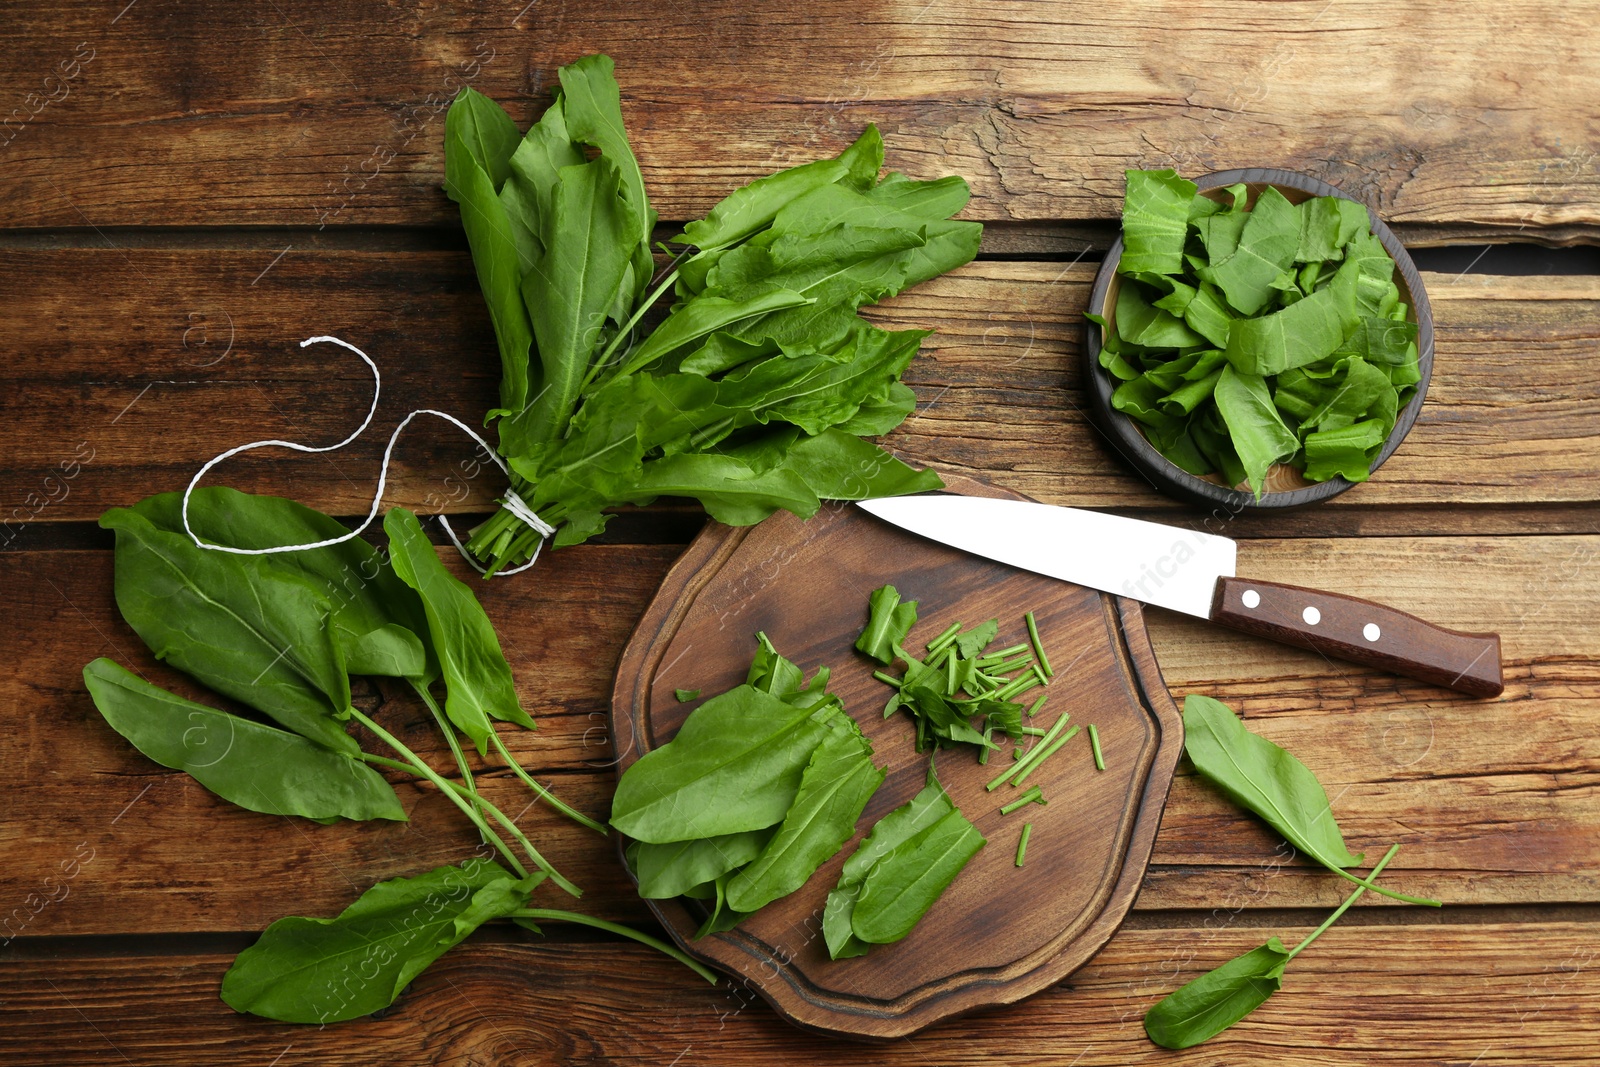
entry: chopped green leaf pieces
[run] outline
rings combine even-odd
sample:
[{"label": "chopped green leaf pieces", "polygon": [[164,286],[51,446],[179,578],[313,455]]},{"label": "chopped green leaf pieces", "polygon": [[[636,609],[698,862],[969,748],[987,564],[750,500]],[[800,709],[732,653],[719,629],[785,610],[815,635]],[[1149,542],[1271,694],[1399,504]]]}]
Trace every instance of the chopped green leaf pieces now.
[{"label": "chopped green leaf pieces", "polygon": [[698,689],[684,689],[680,688],[674,690],[676,699],[679,703],[692,701],[700,697],[702,690]]},{"label": "chopped green leaf pieces", "polygon": [[[1111,406],[1137,422],[1147,439],[1169,460],[1193,475],[1219,475],[1227,485],[1247,485],[1259,498],[1271,467],[1286,463],[1314,482],[1331,479],[1364,480],[1420,378],[1416,328],[1394,278],[1396,266],[1373,231],[1366,207],[1338,196],[1316,197],[1295,205],[1270,185],[1248,207],[1245,187],[1184,196],[1193,186],[1167,171],[1128,171],[1119,288],[1108,318],[1087,316],[1102,327],[1101,365],[1117,382]],[[1041,648],[1036,654],[1047,677],[1050,672]]]},{"label": "chopped green leaf pieces", "polygon": [[[934,745],[943,748],[965,743],[979,749],[981,762],[988,763],[987,753],[1000,748],[993,739],[998,730],[1014,741],[1023,736],[1024,707],[1014,699],[1036,686],[1047,684],[1048,676],[1034,657],[1043,650],[1031,612],[1026,619],[1030,640],[990,653],[984,652],[999,634],[999,620],[991,619],[964,633],[960,623],[951,624],[926,644],[928,659],[919,660],[904,649],[910,631],[916,622],[915,602],[904,604],[894,586],[883,586],[869,597],[869,621],[854,647],[882,663],[904,662],[906,669],[901,677],[875,670],[874,677],[897,690],[884,708],[885,719],[903,709],[915,721],[918,752]],[[1042,696],[1025,713],[1032,716],[1045,701]]]},{"label": "chopped green leaf pieces", "polygon": [[911,801],[882,817],[844,865],[838,884],[827,897],[822,928],[831,959],[864,955],[872,944],[893,942],[905,937],[986,841],[962,814],[938,783],[931,767],[924,788]]}]

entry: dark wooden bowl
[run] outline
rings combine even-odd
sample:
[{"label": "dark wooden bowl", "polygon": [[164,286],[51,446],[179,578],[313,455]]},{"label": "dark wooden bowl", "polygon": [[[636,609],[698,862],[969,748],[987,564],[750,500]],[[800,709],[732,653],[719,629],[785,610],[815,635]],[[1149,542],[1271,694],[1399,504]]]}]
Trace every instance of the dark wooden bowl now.
[{"label": "dark wooden bowl", "polygon": [[[1268,471],[1262,496],[1258,501],[1251,492],[1223,484],[1218,475],[1202,477],[1190,474],[1165,458],[1146,438],[1136,422],[1112,407],[1111,398],[1117,382],[1098,365],[1103,333],[1097,324],[1086,322],[1083,367],[1090,418],[1119,453],[1158,489],[1181,500],[1210,507],[1223,506],[1235,513],[1243,510],[1295,508],[1329,499],[1356,484],[1337,476],[1323,483],[1308,483],[1296,469],[1279,463]],[[1434,349],[1432,310],[1416,266],[1397,237],[1369,206],[1372,229],[1396,263],[1395,280],[1418,328],[1419,378],[1414,395],[1398,413],[1395,426],[1372,464],[1375,473],[1410,431],[1422,407],[1431,377]],[[1336,196],[1360,203],[1324,181],[1296,172],[1272,169],[1238,169],[1209,174],[1195,180],[1199,192],[1210,194],[1240,182],[1247,184],[1250,205],[1267,186],[1275,187],[1294,204],[1318,196]],[[1114,309],[1120,278],[1116,271],[1124,247],[1120,235],[1109,251],[1092,288],[1088,310],[1109,318]]]}]

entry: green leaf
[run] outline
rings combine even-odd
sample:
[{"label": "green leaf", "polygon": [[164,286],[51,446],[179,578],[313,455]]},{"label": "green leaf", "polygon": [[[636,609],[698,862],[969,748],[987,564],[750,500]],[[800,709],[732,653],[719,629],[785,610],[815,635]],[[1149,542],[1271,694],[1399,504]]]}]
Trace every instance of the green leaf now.
[{"label": "green leaf", "polygon": [[690,714],[674,740],[644,755],[621,776],[613,802],[612,826],[636,840],[661,843],[717,836],[772,826],[781,821],[793,803],[807,763],[827,730],[808,707],[796,707],[777,697],[745,685],[705,701]]},{"label": "green leaf", "polygon": [[823,924],[824,936],[832,959],[864,955],[871,947],[853,934],[852,923],[854,910],[867,875],[886,854],[957,809],[929,769],[926,785],[917,795],[879,820],[844,865],[839,881],[826,900]]},{"label": "green leaf", "polygon": [[1145,1015],[1145,1029],[1151,1040],[1165,1049],[1184,1049],[1202,1043],[1236,1023],[1262,1004],[1281,987],[1281,980],[1290,956],[1288,951],[1276,936],[1268,942],[1193,980],[1164,999]]},{"label": "green leaf", "polygon": [[903,644],[918,618],[916,601],[902,602],[898,590],[892,585],[885,585],[873,591],[868,598],[869,616],[868,622],[854,644],[855,648],[884,665],[892,664],[895,658],[895,647]]},{"label": "green leaf", "polygon": [[1358,356],[1340,360],[1340,371],[1322,387],[1323,397],[1316,407],[1303,418],[1303,429],[1339,430],[1352,425],[1370,412],[1387,412],[1387,422],[1392,425],[1396,405],[1396,391],[1387,374]]},{"label": "green leaf", "polygon": [[1437,901],[1400,894],[1349,874],[1344,868],[1357,866],[1362,858],[1347,851],[1324,790],[1310,770],[1289,752],[1246,729],[1229,707],[1211,698],[1191,693],[1184,703],[1185,751],[1201,775],[1227,797],[1263,819],[1301,852],[1340,876],[1373,891],[1405,902],[1438,907]]},{"label": "green leaf", "polygon": [[[661,325],[657,327],[645,341],[635,348],[618,368],[597,380],[599,384],[646,368],[672,351],[740,321],[770,312],[814,303],[814,298],[780,288],[753,293],[744,299],[734,300],[710,293],[701,294],[675,309]],[[689,365],[683,368],[700,374],[709,372]]]},{"label": "green leaf", "polygon": [[992,618],[955,638],[955,644],[960,658],[969,660],[976,659],[998,635],[998,620]]},{"label": "green leaf", "polygon": [[1362,857],[1348,852],[1323,788],[1309,769],[1290,753],[1246,728],[1234,712],[1218,700],[1191,693],[1184,702],[1185,750],[1201,775],[1237,804],[1260,816],[1300,851],[1332,869],[1358,866]]},{"label": "green leaf", "polygon": [[641,172],[628,140],[620,109],[620,91],[614,76],[614,62],[605,55],[589,55],[559,69],[566,125],[572,141],[597,147],[619,174],[631,227],[631,237],[623,237],[632,247],[622,247],[623,254],[630,254],[637,279],[637,293],[643,293],[653,269],[649,242],[658,215],[649,206]]},{"label": "green leaf", "polygon": [[1342,197],[1327,196],[1312,198],[1298,205],[1300,220],[1300,237],[1295,258],[1296,262],[1305,263],[1339,260],[1343,258],[1345,246],[1359,234],[1370,230],[1370,218],[1365,206]]},{"label": "green leaf", "polygon": [[446,192],[460,185],[460,173],[452,169],[452,163],[459,167],[469,160],[477,165],[491,180],[494,191],[498,191],[510,173],[510,159],[522,139],[509,115],[495,102],[470,87],[463,87],[446,114],[446,134],[447,146],[454,140],[462,150],[452,159],[448,154],[446,161]]},{"label": "green leaf", "polygon": [[1233,323],[1226,352],[1227,360],[1242,374],[1272,375],[1320,361],[1335,351],[1358,322],[1355,300],[1355,287],[1358,267],[1355,261],[1347,261],[1328,286],[1284,309],[1256,318],[1241,319]]},{"label": "green leaf", "polygon": [[650,899],[664,899],[683,895],[745,865],[758,856],[774,832],[769,828],[683,841],[662,843],[636,842],[630,853],[632,866],[638,880],[640,897]]},{"label": "green leaf", "polygon": [[118,508],[103,514],[99,525],[116,532],[115,594],[122,616],[156,655],[211,688],[265,713],[286,728],[329,749],[354,754],[359,749],[337,718],[349,705],[349,682],[330,625],[333,605],[308,580],[273,568],[264,559],[200,549],[186,535],[160,530],[138,510]]},{"label": "green leaf", "polygon": [[1189,327],[1219,348],[1226,348],[1232,322],[1236,317],[1208,283],[1202,283],[1198,288],[1173,279],[1171,292],[1154,302],[1154,307],[1182,317]]},{"label": "green leaf", "polygon": [[430,675],[427,653],[421,641],[410,629],[396,624],[389,624],[356,637],[341,645],[347,669],[351,675],[373,675],[424,680]]},{"label": "green leaf", "polygon": [[852,933],[865,943],[893,943],[905,937],[977,852],[987,843],[984,836],[956,809],[881,856],[865,877],[851,917]]},{"label": "green leaf", "polygon": [[660,495],[692,497],[699,500],[713,519],[731,526],[754,525],[781,508],[806,518],[815,513],[820,502],[803,477],[791,470],[779,468],[757,473],[741,460],[725,455],[683,453],[644,463],[638,479],[636,503],[647,503]]},{"label": "green leaf", "polygon": [[[704,220],[688,223],[682,239],[704,251],[719,249],[735,243],[768,226],[783,207],[805,193],[845,177],[850,171],[849,163],[841,156],[796,166],[756,180],[736,190],[712,208]],[[857,144],[877,135],[876,127],[869,125]],[[881,138],[878,155],[881,166]]]},{"label": "green leaf", "polygon": [[255,944],[240,954],[222,980],[221,997],[232,1009],[284,1022],[325,1024],[357,1018],[389,1006],[423,969],[486,921],[507,916],[526,905],[530,891],[543,874],[520,882],[496,863],[475,858],[457,866],[444,866],[422,875],[377,883],[334,919],[287,917],[272,923]]},{"label": "green leaf", "polygon": [[405,821],[406,817],[394,793],[383,777],[361,762],[308,741],[301,736],[188,701],[140,679],[109,659],[97,658],[84,668],[84,681],[105,721],[143,754],[163,766],[188,773],[217,796],[252,811],[330,821],[339,818],[361,820],[378,818]]},{"label": "green leaf", "polygon": [[[1295,207],[1276,188],[1269,186],[1259,195],[1240,232],[1237,247],[1224,258],[1218,259],[1213,251],[1210,264],[1198,270],[1199,277],[1218,286],[1225,294],[1230,305],[1242,314],[1251,315],[1258,311],[1275,292],[1273,283],[1293,264],[1300,239],[1300,216]],[[1212,222],[1225,216],[1212,216]]]},{"label": "green leaf", "polygon": [[1245,470],[1247,479],[1257,498],[1261,494],[1266,471],[1276,462],[1292,457],[1300,448],[1299,438],[1283,423],[1264,379],[1258,375],[1240,374],[1231,366],[1225,366],[1215,385],[1215,400]]},{"label": "green leaf", "polygon": [[513,221],[497,192],[510,170],[509,156],[502,160],[497,154],[500,146],[493,121],[486,118],[486,108],[498,113],[508,124],[510,119],[497,107],[469,88],[464,89],[446,116],[446,194],[458,204],[476,272],[495,333],[501,361],[501,408],[515,413],[526,405],[529,388],[529,356],[533,333],[521,292],[523,262]]},{"label": "green leaf", "polygon": [[487,754],[492,718],[534,729],[535,723],[522,708],[516,694],[512,674],[490,620],[470,588],[449,573],[425,535],[414,513],[398,506],[388,511],[383,524],[389,539],[391,560],[398,576],[421,596],[433,645],[447,689],[446,712],[452,722],[472,740],[481,755]]},{"label": "green leaf", "polygon": [[1366,481],[1371,465],[1386,438],[1392,423],[1371,419],[1338,429],[1319,430],[1306,436],[1305,443],[1306,462],[1305,475],[1310,481],[1323,481],[1338,475],[1352,482]]},{"label": "green leaf", "polygon": [[885,776],[885,770],[872,764],[872,748],[852,721],[842,716],[842,721],[815,750],[803,775],[794,802],[777,831],[758,856],[727,883],[727,905],[747,914],[799,889],[821,864],[835,854],[853,834],[856,822]]},{"label": "green leaf", "polygon": [[1183,249],[1186,236],[1191,202],[1197,193],[1195,184],[1180,177],[1172,169],[1160,170],[1130,170],[1125,172],[1126,190],[1122,219],[1124,248],[1117,270],[1124,274],[1140,273],[1176,274],[1183,269]]},{"label": "green leaf", "polygon": [[[334,545],[254,557],[258,566],[285,577],[302,579],[316,588],[331,604],[333,636],[346,656],[346,670],[351,674],[391,672],[360,669],[349,662],[350,653],[371,632],[387,628],[407,629],[419,638],[427,632],[421,602],[372,546],[358,537]],[[204,543],[257,550],[290,545],[308,544],[350,535],[347,527],[323,513],[284,498],[243,493],[222,486],[197,488],[190,497],[189,523]],[[182,520],[182,493],[167,493],[146,498],[133,508],[157,528],[186,538]],[[416,650],[427,654],[419,639]]]},{"label": "green leaf", "polygon": [[[793,698],[814,688],[820,693],[826,689],[826,671],[820,671],[812,686],[806,685],[802,669],[778,652],[764,632],[757,632],[758,649],[747,673],[746,684],[762,692],[799,705]],[[820,679],[820,687],[814,683]]]},{"label": "green leaf", "polygon": [[523,278],[521,292],[530,316],[542,368],[541,389],[518,420],[522,440],[533,442],[558,439],[574,412],[592,358],[602,346],[604,326],[630,269],[629,241],[636,238],[637,221],[624,194],[617,164],[605,156],[584,164],[562,168],[547,218],[540,218],[543,256]]},{"label": "green leaf", "polygon": [[942,480],[932,468],[916,470],[878,446],[866,441],[843,429],[831,428],[813,436],[801,436],[786,452],[778,468],[798,475],[818,498],[833,500],[864,500],[932,491],[945,487]]},{"label": "green leaf", "polygon": [[1206,340],[1175,315],[1148,301],[1137,283],[1129,280],[1120,285],[1115,312],[1118,335],[1131,343],[1148,347],[1165,347],[1178,348],[1204,344]]},{"label": "green leaf", "polygon": [[886,434],[900,425],[916,409],[917,399],[913,390],[900,381],[891,382],[881,397],[870,398],[864,401],[854,416],[833,428],[839,432],[861,437],[871,437]]}]

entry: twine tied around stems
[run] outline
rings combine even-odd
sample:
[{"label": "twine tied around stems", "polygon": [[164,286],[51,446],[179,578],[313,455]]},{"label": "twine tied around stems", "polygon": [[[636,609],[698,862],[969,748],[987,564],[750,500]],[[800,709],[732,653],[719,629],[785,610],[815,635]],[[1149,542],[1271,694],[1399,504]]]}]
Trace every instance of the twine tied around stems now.
[{"label": "twine tied around stems", "polygon": [[[407,414],[392,433],[385,449],[375,494],[367,517],[358,527],[341,536],[311,543],[247,549],[205,542],[193,531],[189,517],[189,499],[203,477],[215,466],[232,457],[254,449],[277,446],[304,453],[324,453],[337,450],[353,442],[368,428],[376,412],[381,390],[381,376],[378,366],[364,351],[335,336],[318,335],[299,342],[302,348],[324,342],[338,345],[357,355],[371,369],[374,380],[374,391],[369,409],[359,427],[344,439],[332,445],[317,447],[279,439],[260,440],[231,448],[210,459],[194,475],[183,494],[181,512],[184,528],[195,545],[203,549],[240,555],[266,555],[328,547],[356,538],[371,525],[380,510],[392,453],[402,431],[419,415],[432,415],[453,424],[473,439],[509,479],[510,472],[506,464],[478,433],[453,415],[434,409],[416,409]],[[533,567],[545,542],[556,531],[508,486],[500,503],[504,508],[539,534],[540,542],[526,563],[513,568],[496,572],[496,576],[509,576]],[[444,514],[440,513],[438,517],[451,542],[464,559],[480,574],[487,573],[464,547]]]}]

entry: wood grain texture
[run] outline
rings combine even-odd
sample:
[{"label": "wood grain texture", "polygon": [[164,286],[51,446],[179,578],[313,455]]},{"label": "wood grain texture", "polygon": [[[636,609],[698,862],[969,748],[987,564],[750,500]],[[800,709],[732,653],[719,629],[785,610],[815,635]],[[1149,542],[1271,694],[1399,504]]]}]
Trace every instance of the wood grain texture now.
[{"label": "wood grain texture", "polygon": [[[1400,891],[1438,896],[1453,904],[1600,903],[1593,872],[1600,845],[1600,751],[1592,716],[1600,696],[1600,635],[1592,611],[1600,597],[1600,538],[1577,537],[1260,539],[1241,546],[1240,569],[1269,580],[1305,579],[1391,604],[1452,627],[1495,629],[1504,640],[1507,692],[1488,704],[1153,609],[1146,615],[1158,662],[1174,697],[1200,691],[1228,702],[1260,733],[1295,752],[1326,785],[1351,845],[1357,851],[1404,845],[1384,881]],[[402,786],[409,825],[322,826],[242,812],[143,758],[104,725],[81,687],[82,664],[104,654],[198,699],[206,696],[154,661],[116,615],[109,552],[23,552],[0,554],[0,643],[16,665],[0,678],[0,756],[28,787],[0,792],[1,916],[45,888],[82,841],[98,853],[63,899],[13,931],[33,935],[253,930],[286,913],[334,914],[370,882],[461,858],[475,844],[456,811],[431,791]],[[513,663],[521,698],[541,729],[504,735],[520,760],[586,813],[605,814],[613,781],[606,717],[613,664],[678,550],[672,546],[588,546],[552,553],[527,580],[477,585]],[[1269,831],[1180,769],[1156,842],[1139,910],[1333,906],[1341,887],[1302,860],[1286,861]],[[630,922],[647,918],[609,843],[537,806],[522,818],[555,863],[587,892],[581,906]],[[449,759],[420,706],[396,693],[377,713],[386,726],[442,767]],[[520,811],[525,793],[502,772],[486,784],[490,796]],[[752,629],[735,619],[728,646],[743,655]]]},{"label": "wood grain texture", "polygon": [[[705,912],[682,900],[651,901],[651,908],[681,946],[756,989],[786,1018],[811,1030],[874,1039],[902,1038],[966,1010],[1019,1000],[1065,977],[1091,957],[1117,929],[1138,891],[1182,744],[1182,720],[1160,677],[1137,603],[1028,573],[923,540],[852,507],[841,507],[804,522],[785,515],[748,529],[708,525],[668,574],[621,656],[611,708],[619,774],[673,738],[690,713],[674,692],[687,687],[722,693],[745,680],[751,647],[729,636],[755,627],[796,663],[830,667],[829,687],[852,713],[888,776],[866,806],[855,835],[801,887],[724,933],[695,940]],[[953,620],[998,620],[997,649],[1028,638],[1022,616],[1031,610],[1058,675],[1020,700],[1050,699],[1035,723],[1097,724],[1111,758],[1103,773],[1093,770],[1086,737],[1029,773],[1051,805],[1003,815],[1000,807],[1019,796],[1014,786],[984,787],[1012,758],[1004,738],[987,766],[961,745],[933,759],[942,787],[987,841],[902,942],[875,946],[860,959],[831,961],[820,935],[824,904],[848,857],[874,824],[922,790],[933,757],[916,752],[911,718],[877,713],[891,691],[873,676],[876,664],[852,650],[871,590],[891,583],[917,603],[920,621],[907,644],[917,650]],[[1011,494],[968,479],[949,479],[950,492],[1011,499]],[[1030,821],[1038,831],[1023,871],[1014,864],[1017,836]],[[1028,898],[1027,910],[995,909],[996,900]]]},{"label": "wood grain texture", "polygon": [[[301,457],[267,449],[230,460],[215,477],[240,488],[288,494],[334,514],[366,514],[387,433],[415,406],[439,407],[474,425],[494,402],[499,364],[466,252],[291,251],[203,249],[179,250],[20,250],[0,259],[0,280],[10,294],[12,345],[29,356],[0,364],[0,544],[10,544],[30,522],[94,520],[105,508],[183,486],[203,462],[226,447],[269,436],[329,444],[351,433],[371,398],[371,375],[355,357],[326,345],[300,350],[298,340],[332,330],[365,349],[384,370],[384,396],[373,426],[362,439],[335,454]],[[1342,494],[1318,514],[1353,508],[1552,503],[1592,507],[1600,492],[1600,366],[1592,357],[1600,323],[1600,278],[1425,276],[1438,323],[1437,366],[1428,402],[1405,444],[1370,482]],[[975,473],[1046,502],[1100,507],[1171,508],[1098,438],[1084,417],[1077,349],[1093,266],[983,261],[913,289],[871,315],[888,326],[938,328],[907,373],[922,406],[888,441],[907,455],[955,472]],[[415,421],[396,451],[388,501],[427,511],[486,508],[501,484],[464,435],[436,419]]]},{"label": "wood grain texture", "polygon": [[725,983],[712,989],[671,961],[629,943],[540,943],[529,935],[483,930],[426,971],[382,1018],[324,1028],[287,1026],[234,1015],[215,995],[231,956],[218,952],[93,956],[72,952],[0,968],[0,999],[8,1011],[0,1051],[12,1063],[162,1065],[205,1062],[314,1063],[338,1067],[382,1063],[492,1064],[496,1067],[621,1064],[815,1064],[822,1060],[919,1067],[929,1064],[1109,1067],[1267,1063],[1289,1067],[1364,1067],[1376,1063],[1445,1067],[1477,1062],[1535,1067],[1593,1062],[1592,1047],[1581,1038],[1600,1027],[1600,980],[1594,924],[1563,922],[1363,928],[1346,917],[1293,962],[1282,990],[1240,1024],[1205,1045],[1179,1054],[1157,1049],[1142,1034],[1142,1013],[1180,983],[1278,934],[1288,941],[1309,932],[1309,923],[1251,928],[1230,922],[1155,930],[1125,930],[1073,978],[1018,1005],[957,1019],[915,1039],[878,1046],[823,1041],[783,1024],[745,988]]},{"label": "wood grain texture", "polygon": [[1188,174],[1251,165],[1306,170],[1362,197],[1394,221],[1472,227],[1503,236],[1591,237],[1600,229],[1592,113],[1569,104],[1600,93],[1600,49],[1589,30],[1600,11],[1593,4],[1527,0],[1466,12],[1448,0],[1254,5],[1019,3],[830,0],[760,17],[735,1],[639,4],[623,14],[601,0],[545,5],[399,4],[376,8],[284,0],[265,9],[196,0],[175,7],[98,3],[61,9],[31,0],[8,14],[13,47],[0,62],[10,122],[0,130],[11,194],[0,199],[0,226],[448,224],[453,211],[442,196],[442,108],[464,82],[506,102],[521,125],[536,115],[558,65],[594,50],[616,57],[630,132],[662,218],[693,219],[738,183],[840,148],[870,120],[884,127],[891,165],[919,177],[958,172],[974,185],[972,217],[990,219],[1109,219],[1118,213],[1125,167],[1176,165]]}]

